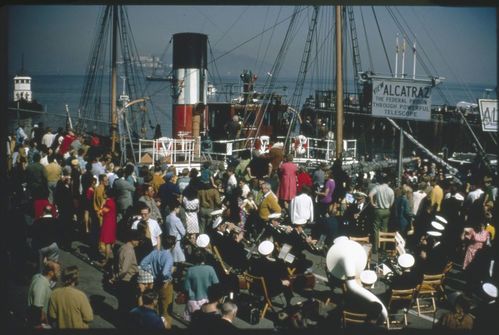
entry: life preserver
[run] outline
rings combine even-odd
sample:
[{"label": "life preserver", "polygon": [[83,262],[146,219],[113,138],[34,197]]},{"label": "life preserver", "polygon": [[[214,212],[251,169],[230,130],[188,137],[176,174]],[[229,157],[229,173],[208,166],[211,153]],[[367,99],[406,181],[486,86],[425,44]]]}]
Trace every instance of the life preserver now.
[{"label": "life preserver", "polygon": [[294,145],[294,151],[298,154],[304,154],[306,151],[308,147],[308,138],[303,135],[299,135],[295,138]]}]

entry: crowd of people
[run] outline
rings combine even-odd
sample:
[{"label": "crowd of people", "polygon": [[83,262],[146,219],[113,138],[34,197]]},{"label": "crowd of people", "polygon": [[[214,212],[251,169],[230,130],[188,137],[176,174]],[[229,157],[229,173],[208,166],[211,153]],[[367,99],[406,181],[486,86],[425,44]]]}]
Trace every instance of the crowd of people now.
[{"label": "crowd of people", "polygon": [[[60,129],[54,134],[51,130],[35,127],[31,136],[12,134],[8,141],[9,192],[15,223],[29,242],[29,258],[35,265],[28,298],[29,322],[33,327],[87,328],[94,317],[87,296],[77,288],[79,275],[78,267],[62,265],[59,259],[60,249],[75,252],[75,241],[90,245],[92,264],[106,271],[106,285],[112,286],[119,302],[118,312],[125,326],[147,329],[172,329],[172,302],[185,303],[184,318],[194,330],[208,326],[234,333],[232,322],[237,315],[241,273],[263,277],[270,298],[283,293],[288,307],[292,305],[292,298],[307,285],[302,279],[312,273],[314,265],[307,254],[314,253],[322,257],[338,236],[369,236],[373,255],[381,255],[384,250],[378,250],[378,232],[398,231],[416,261],[401,276],[393,280],[393,287],[401,288],[420,282],[423,274],[441,273],[450,260],[462,268],[466,283],[462,294],[469,297],[479,292],[484,282],[497,282],[497,245],[494,226],[497,215],[497,186],[489,175],[472,174],[466,183],[457,183],[435,164],[416,157],[406,166],[397,187],[395,176],[390,170],[350,175],[344,171],[340,160],[309,170],[294,163],[292,154],[285,155],[282,145],[274,142],[269,152],[245,151],[227,165],[204,162],[199,171],[195,168],[178,170],[173,166],[157,160],[152,166],[140,166],[129,162],[122,164],[96,137],[79,135]],[[13,240],[9,246],[12,265],[22,253],[16,252],[26,243]],[[290,260],[279,254],[289,245],[294,257]],[[23,225],[27,213],[34,221]],[[434,224],[436,217],[441,218],[440,226]],[[446,229],[439,229],[445,221]]]}]

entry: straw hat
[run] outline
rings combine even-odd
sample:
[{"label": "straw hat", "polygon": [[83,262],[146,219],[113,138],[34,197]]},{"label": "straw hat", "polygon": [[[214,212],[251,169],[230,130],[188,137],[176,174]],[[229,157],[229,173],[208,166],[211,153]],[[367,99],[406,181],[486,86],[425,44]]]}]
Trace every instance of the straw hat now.
[{"label": "straw hat", "polygon": [[212,229],[213,227],[214,229],[218,227],[222,222],[222,217],[218,216],[220,217],[217,217],[214,221],[212,225]]},{"label": "straw hat", "polygon": [[269,214],[268,219],[276,219],[281,217],[281,213],[271,213],[273,214]]},{"label": "straw hat", "polygon": [[446,224],[449,222],[446,219],[441,216],[437,215],[435,215],[435,219],[441,223]]},{"label": "straw hat", "polygon": [[442,235],[442,233],[438,231],[428,231],[427,234],[433,237],[441,237]]},{"label": "straw hat", "polygon": [[406,254],[400,255],[397,260],[399,266],[403,268],[411,268],[415,263],[415,258],[410,254]]},{"label": "straw hat", "polygon": [[258,251],[261,255],[266,256],[270,254],[271,254],[274,249],[274,244],[270,241],[266,240],[266,241],[261,242],[258,247]]},{"label": "straw hat", "polygon": [[207,247],[210,242],[210,239],[208,235],[206,234],[201,234],[197,237],[196,241],[196,245],[201,248],[203,248]]},{"label": "straw hat", "polygon": [[494,284],[490,283],[487,282],[482,285],[482,288],[486,295],[493,299],[497,298],[498,294],[498,290],[496,286]]},{"label": "straw hat", "polygon": [[431,226],[437,230],[437,231],[441,231],[445,230],[445,226],[440,223],[436,221],[432,221],[431,224]]},{"label": "straw hat", "polygon": [[223,209],[217,209],[219,210],[215,210],[211,212],[210,213],[211,216],[221,215],[223,213]]},{"label": "straw hat", "polygon": [[377,278],[377,277],[376,273],[372,270],[365,270],[360,273],[360,279],[363,284],[368,286],[372,285],[376,282]]}]

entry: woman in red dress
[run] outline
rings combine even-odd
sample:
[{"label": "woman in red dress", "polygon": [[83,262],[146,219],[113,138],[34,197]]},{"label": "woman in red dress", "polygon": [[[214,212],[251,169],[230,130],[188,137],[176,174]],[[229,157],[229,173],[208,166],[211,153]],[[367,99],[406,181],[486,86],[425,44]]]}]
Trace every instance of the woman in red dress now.
[{"label": "woman in red dress", "polygon": [[286,207],[286,208],[291,200],[296,196],[297,192],[297,165],[293,161],[293,154],[288,154],[285,158],[279,169],[279,183],[278,196],[279,200],[283,201]]},{"label": "woman in red dress", "polygon": [[104,248],[105,260],[99,265],[105,266],[108,262],[111,256],[112,252],[112,247],[116,241],[117,219],[116,205],[113,193],[111,188],[106,191],[106,199],[100,211],[101,211],[103,217],[103,221],[100,234],[100,243]]},{"label": "woman in red dress", "polygon": [[302,189],[303,186],[306,185],[310,187],[310,189],[313,189],[313,180],[309,173],[303,167],[299,167],[298,169],[297,178],[297,194],[301,193]]}]

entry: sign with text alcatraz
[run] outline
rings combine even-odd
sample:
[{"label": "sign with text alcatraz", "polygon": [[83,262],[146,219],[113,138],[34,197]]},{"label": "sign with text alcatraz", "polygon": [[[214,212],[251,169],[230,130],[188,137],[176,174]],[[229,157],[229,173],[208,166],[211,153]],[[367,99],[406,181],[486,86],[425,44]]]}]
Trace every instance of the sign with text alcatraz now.
[{"label": "sign with text alcatraz", "polygon": [[423,121],[427,121],[431,119],[431,83],[400,79],[376,79],[372,78],[372,115],[378,117],[388,117],[392,118],[416,120]]},{"label": "sign with text alcatraz", "polygon": [[479,106],[482,125],[482,130],[485,132],[497,132],[498,107],[498,100],[486,99],[479,99]]}]

